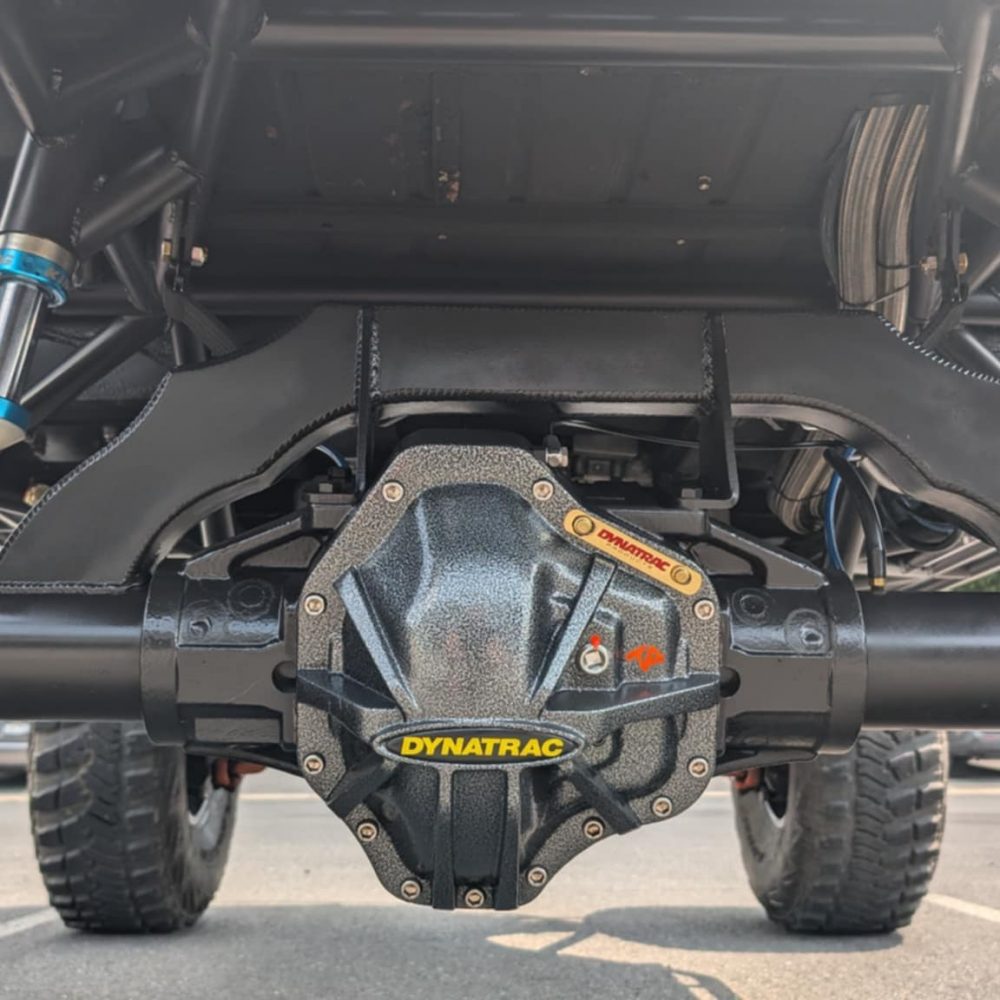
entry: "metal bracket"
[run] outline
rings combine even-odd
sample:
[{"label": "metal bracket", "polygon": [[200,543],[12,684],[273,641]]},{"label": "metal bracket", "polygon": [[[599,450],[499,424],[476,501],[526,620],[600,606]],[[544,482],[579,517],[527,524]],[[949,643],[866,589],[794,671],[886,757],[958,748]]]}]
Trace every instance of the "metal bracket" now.
[{"label": "metal bracket", "polygon": [[698,416],[699,430],[699,460],[700,486],[695,490],[683,490],[679,502],[681,507],[692,510],[712,510],[729,509],[735,506],[739,498],[739,487],[735,449],[724,318],[719,314],[709,314],[705,327],[703,360],[704,390]]}]

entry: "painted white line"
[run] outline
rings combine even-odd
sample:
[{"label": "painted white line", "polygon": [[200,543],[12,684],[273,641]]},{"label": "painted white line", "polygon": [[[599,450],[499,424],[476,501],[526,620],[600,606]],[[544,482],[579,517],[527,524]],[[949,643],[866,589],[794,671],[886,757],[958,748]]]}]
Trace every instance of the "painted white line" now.
[{"label": "painted white line", "polygon": [[[312,792],[241,792],[239,800],[247,802],[287,802],[316,800],[317,796]],[[979,788],[953,787],[948,790],[949,797],[1000,797],[1000,787]],[[0,804],[9,803],[23,803],[28,801],[27,793],[0,793]],[[730,797],[730,792],[726,790],[711,789],[703,793],[703,798],[720,799]]]},{"label": "painted white line", "polygon": [[1000,924],[1000,909],[966,901],[952,896],[931,893],[926,896],[926,900],[931,903],[960,913],[994,923]]},{"label": "painted white line", "polygon": [[[241,792],[239,801],[248,802],[319,801],[318,796],[311,792]],[[27,793],[2,793],[0,797],[0,804],[9,803],[24,803],[28,801]]]},{"label": "painted white line", "polygon": [[239,798],[240,802],[282,802],[305,801],[321,801],[315,792],[277,792],[263,793],[241,792]]},{"label": "painted white line", "polygon": [[28,914],[24,916],[0,923],[0,939],[6,938],[15,935],[56,920],[58,915],[52,909],[45,909]]}]

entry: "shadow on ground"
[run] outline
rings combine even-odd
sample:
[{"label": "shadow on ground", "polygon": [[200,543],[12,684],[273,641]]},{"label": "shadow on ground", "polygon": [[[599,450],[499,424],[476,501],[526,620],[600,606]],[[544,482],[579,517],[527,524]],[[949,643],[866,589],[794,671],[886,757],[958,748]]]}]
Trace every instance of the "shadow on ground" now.
[{"label": "shadow on ground", "polygon": [[[656,1000],[734,1000],[738,995],[727,983],[698,969],[697,951],[786,955],[875,951],[899,945],[899,937],[790,937],[750,908],[623,908],[598,911],[581,921],[498,914],[436,913],[401,907],[328,906],[218,907],[194,930],[169,937],[87,937],[52,924],[0,944],[3,981],[20,998],[75,996],[85,987],[87,997],[142,997],[149,1000],[194,996],[238,996],[242,1000],[261,998],[405,997],[409,1000],[506,1000],[514,998],[550,1000],[599,995]],[[0,910],[0,921],[14,912]]]},{"label": "shadow on ground", "polygon": [[997,782],[1000,778],[1000,759],[973,758],[971,761],[959,758],[952,758],[950,774],[952,778],[970,779],[979,782]]}]

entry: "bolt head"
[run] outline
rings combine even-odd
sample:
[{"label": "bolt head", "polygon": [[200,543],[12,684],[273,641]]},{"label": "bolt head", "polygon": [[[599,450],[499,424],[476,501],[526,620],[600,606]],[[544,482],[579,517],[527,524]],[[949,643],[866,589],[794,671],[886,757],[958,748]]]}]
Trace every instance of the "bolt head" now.
[{"label": "bolt head", "polygon": [[697,181],[697,189],[701,192],[706,192],[710,190],[712,183],[712,178],[707,175],[700,175]]},{"label": "bolt head", "polygon": [[580,515],[575,518],[572,523],[572,529],[574,533],[581,536],[585,536],[591,534],[595,529],[595,523],[591,518],[585,515]]},{"label": "bolt head", "polygon": [[604,672],[610,664],[610,654],[606,647],[602,645],[595,646],[589,643],[581,650],[578,659],[578,663],[581,670],[590,675],[598,675]]},{"label": "bolt head", "polygon": [[475,888],[470,888],[465,892],[464,901],[467,908],[479,908],[483,906],[486,899],[485,894],[481,889]]},{"label": "bolt head", "polygon": [[535,887],[541,887],[547,882],[548,874],[544,868],[539,866],[535,866],[528,871],[526,877],[529,884]]},{"label": "bolt head", "polygon": [[692,579],[692,573],[690,569],[684,565],[678,564],[671,569],[670,574],[672,581],[682,586],[689,584]]},{"label": "bolt head", "polygon": [[369,843],[375,840],[379,834],[379,828],[377,824],[371,821],[364,821],[358,825],[356,832],[359,840],[364,843]]},{"label": "bolt head", "polygon": [[715,617],[716,609],[714,603],[708,600],[700,600],[695,603],[693,610],[696,617],[700,620],[705,622],[710,621]]},{"label": "bolt head", "polygon": [[708,760],[703,757],[694,757],[688,763],[687,767],[690,774],[697,778],[702,778],[706,776],[710,773],[711,768]]},{"label": "bolt head", "polygon": [[660,796],[653,800],[651,807],[653,814],[659,818],[665,818],[671,815],[673,808],[673,803],[667,796]]},{"label": "bolt head", "polygon": [[308,774],[315,775],[321,773],[325,767],[325,760],[321,755],[313,753],[305,756],[303,760],[303,767]]},{"label": "bolt head", "polygon": [[382,496],[385,501],[391,503],[396,503],[403,499],[405,492],[404,488],[401,483],[394,481],[388,481],[382,487]]},{"label": "bolt head", "polygon": [[409,900],[413,900],[420,896],[421,890],[421,885],[417,880],[411,879],[407,879],[400,885],[400,892],[403,898]]},{"label": "bolt head", "polygon": [[49,489],[48,485],[41,483],[36,483],[31,485],[25,490],[22,498],[25,505],[31,507],[37,504],[45,495]]},{"label": "bolt head", "polygon": [[551,499],[554,494],[554,487],[551,481],[543,479],[537,481],[533,484],[532,491],[533,495],[536,500],[545,501]]},{"label": "bolt head", "polygon": [[316,616],[323,614],[326,609],[326,600],[321,594],[311,594],[306,596],[303,602],[303,607],[307,615]]},{"label": "bolt head", "polygon": [[603,837],[605,830],[604,823],[600,820],[595,818],[589,820],[584,823],[583,828],[584,835],[590,840],[597,840]]},{"label": "bolt head", "polygon": [[208,249],[202,246],[194,246],[191,250],[190,260],[192,267],[199,268],[205,265],[208,259]]}]

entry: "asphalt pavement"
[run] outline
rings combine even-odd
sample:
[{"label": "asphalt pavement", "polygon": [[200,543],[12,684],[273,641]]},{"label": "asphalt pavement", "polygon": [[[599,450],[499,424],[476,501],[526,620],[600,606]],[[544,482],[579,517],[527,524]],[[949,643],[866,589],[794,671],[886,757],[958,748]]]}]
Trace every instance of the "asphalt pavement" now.
[{"label": "asphalt pavement", "polygon": [[665,824],[599,843],[565,868],[535,903],[515,913],[438,913],[394,901],[381,889],[353,837],[298,780],[271,773],[247,779],[229,870],[215,903],[197,927],[179,935],[134,938],[84,935],[64,929],[48,909],[32,855],[24,788],[0,784],[0,997],[135,1000],[315,998],[437,1000],[573,1000],[781,998],[994,998],[1000,993],[1000,768],[952,780],[946,841],[932,893],[910,928],[884,937],[792,937],[766,920],[747,887],[740,863],[727,789],[718,780],[691,811]]}]

